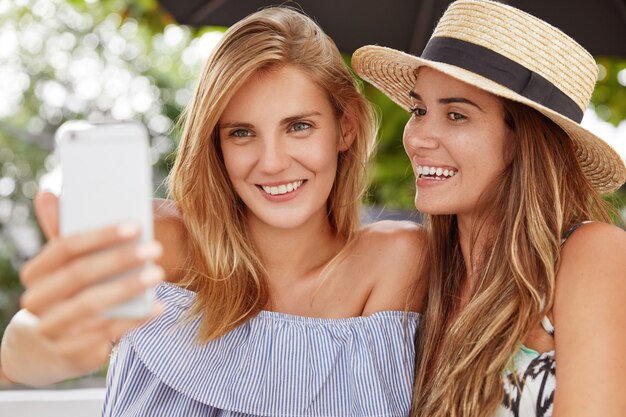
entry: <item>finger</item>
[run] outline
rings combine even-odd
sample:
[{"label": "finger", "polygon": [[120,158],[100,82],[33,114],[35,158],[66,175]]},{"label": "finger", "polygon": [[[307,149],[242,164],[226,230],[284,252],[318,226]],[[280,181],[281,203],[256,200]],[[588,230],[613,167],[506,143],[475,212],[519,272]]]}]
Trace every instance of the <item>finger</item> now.
[{"label": "finger", "polygon": [[45,280],[41,280],[30,288],[22,295],[21,302],[23,307],[36,314],[40,314],[59,302],[74,295],[85,288],[137,268],[146,262],[154,260],[159,257],[162,251],[159,243],[151,241],[135,245],[129,245],[98,252],[75,259],[64,267],[48,275]]},{"label": "finger", "polygon": [[58,197],[49,191],[43,191],[36,194],[33,202],[36,214],[41,228],[47,239],[57,238],[59,234],[59,210]]},{"label": "finger", "polygon": [[111,318],[99,316],[92,318],[88,320],[84,320],[71,327],[63,334],[62,338],[71,339],[94,333],[101,335],[102,338],[111,341],[115,341],[131,329],[139,326],[145,322],[150,320],[160,314],[165,309],[161,302],[155,301],[151,312],[146,318],[134,318],[130,319],[116,318]]},{"label": "finger", "polygon": [[109,226],[95,230],[53,239],[47,243],[39,254],[24,265],[20,273],[20,278],[26,288],[41,279],[70,261],[76,257],[134,240],[139,237],[140,229],[138,225],[131,223],[112,226]]},{"label": "finger", "polygon": [[56,339],[55,335],[63,334],[64,330],[77,321],[77,317],[85,320],[102,314],[107,310],[119,304],[134,298],[150,287],[163,280],[164,272],[162,268],[154,266],[145,269],[126,278],[115,280],[88,288],[66,302],[54,306],[41,317],[40,324],[40,331],[52,339]]}]

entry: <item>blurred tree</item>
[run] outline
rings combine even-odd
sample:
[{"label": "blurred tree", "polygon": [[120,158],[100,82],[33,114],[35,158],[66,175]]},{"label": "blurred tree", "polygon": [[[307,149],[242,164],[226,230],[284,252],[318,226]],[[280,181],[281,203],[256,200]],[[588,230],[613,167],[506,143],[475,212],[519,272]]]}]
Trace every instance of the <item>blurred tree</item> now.
[{"label": "blurred tree", "polygon": [[[54,188],[54,174],[45,181],[41,178],[57,165],[52,152],[55,129],[67,119],[86,119],[92,121],[134,119],[145,123],[152,137],[152,150],[158,197],[167,193],[160,183],[167,174],[178,134],[174,123],[191,95],[193,86],[201,66],[224,30],[217,28],[195,29],[176,25],[170,16],[161,9],[156,0],[0,0],[0,140],[0,337],[8,319],[17,308],[20,289],[17,271],[25,260],[37,252],[43,240],[35,221],[32,209],[32,199],[41,181]],[[408,114],[370,86],[365,86],[365,92],[380,110],[383,122],[376,160],[373,165],[368,203],[394,208],[412,209],[415,182],[402,147],[401,136]],[[593,102],[600,116],[614,124],[626,118],[626,59],[601,58],[601,77]],[[623,195],[619,207],[625,206]]]},{"label": "blurred tree", "polygon": [[[32,199],[41,183],[58,190],[58,177],[55,173],[54,133],[58,126],[68,119],[86,119],[92,121],[134,119],[145,123],[151,135],[151,150],[157,196],[165,196],[166,190],[160,186],[168,171],[168,158],[175,146],[175,122],[192,93],[193,83],[201,66],[224,29],[209,28],[198,30],[175,25],[169,15],[165,14],[154,0],[128,2],[116,0],[101,1],[28,0],[0,1],[0,130],[0,337],[9,317],[16,311],[21,290],[17,272],[25,260],[37,252],[43,240],[32,211]],[[41,180],[50,171],[54,173]]]},{"label": "blurred tree", "polygon": [[613,58],[601,57],[597,59],[599,66],[599,80],[592,96],[592,103],[597,114],[603,119],[617,126],[621,122],[626,119],[626,58],[621,59]]}]

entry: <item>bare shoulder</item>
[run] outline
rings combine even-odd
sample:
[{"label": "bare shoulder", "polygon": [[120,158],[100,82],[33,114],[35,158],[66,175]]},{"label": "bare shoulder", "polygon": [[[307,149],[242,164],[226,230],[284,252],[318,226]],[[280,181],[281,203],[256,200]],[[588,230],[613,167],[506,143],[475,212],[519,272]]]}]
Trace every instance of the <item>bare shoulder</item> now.
[{"label": "bare shoulder", "polygon": [[359,252],[374,255],[387,268],[391,268],[390,271],[414,271],[420,262],[420,258],[426,244],[426,229],[419,224],[409,221],[398,221],[386,220],[370,224],[366,226],[360,231],[359,246]]},{"label": "bare shoulder", "polygon": [[[407,308],[418,311],[421,309],[423,294],[425,290],[418,282],[418,272],[426,241],[426,231],[421,225],[408,221],[381,221],[369,225],[363,228],[360,233],[357,251],[370,260],[368,270],[372,278],[372,290],[367,304],[365,313],[391,309],[400,310]],[[407,299],[407,294],[413,294],[412,299]]]},{"label": "bare shoulder", "polygon": [[596,315],[609,314],[626,314],[625,305],[622,301],[626,295],[626,232],[618,227],[600,222],[592,222],[579,227],[567,240],[563,245],[560,264],[557,272],[554,311],[556,321],[559,315],[570,320],[578,325],[589,320],[596,325],[602,320]]},{"label": "bare shoulder", "polygon": [[[558,363],[559,392],[554,404],[566,415],[622,415],[608,412],[609,408],[615,410],[616,401],[621,398],[626,386],[626,356],[626,333],[620,330],[626,327],[626,232],[615,226],[598,222],[582,225],[564,243],[561,253],[561,263],[557,272],[554,304],[552,309],[555,328],[555,347]],[[591,354],[601,360],[589,360]]]},{"label": "bare shoulder", "polygon": [[614,225],[600,222],[591,222],[580,227],[570,236],[564,244],[562,250],[560,272],[579,270],[578,277],[582,273],[592,273],[596,275],[603,272],[613,276],[613,272],[621,274],[622,278],[626,278],[626,235],[626,231]]},{"label": "bare shoulder", "polygon": [[424,227],[414,222],[408,221],[398,221],[386,220],[373,223],[366,226],[359,232],[362,244],[368,247],[379,249],[382,247],[388,250],[419,250],[424,246],[426,239],[426,233]]},{"label": "bare shoulder", "polygon": [[160,199],[153,199],[154,223],[154,233],[155,239],[159,241],[163,247],[163,254],[158,263],[166,270],[168,281],[176,282],[182,277],[183,263],[186,257],[187,251],[187,232],[179,212],[174,202],[170,200]]}]

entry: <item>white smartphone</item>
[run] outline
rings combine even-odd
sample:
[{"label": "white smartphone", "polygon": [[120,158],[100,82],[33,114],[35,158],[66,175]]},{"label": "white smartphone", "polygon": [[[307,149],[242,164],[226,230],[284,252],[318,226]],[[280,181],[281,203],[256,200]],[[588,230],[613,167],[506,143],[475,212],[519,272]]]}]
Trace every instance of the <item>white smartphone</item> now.
[{"label": "white smartphone", "polygon": [[[55,136],[61,168],[62,182],[60,201],[60,235],[67,235],[130,221],[140,225],[142,232],[140,241],[152,240],[153,233],[152,206],[152,181],[148,135],[144,126],[138,123],[93,124],[83,121],[70,121],[63,124],[57,131]],[[104,316],[111,317],[137,318],[147,316],[152,311],[153,293],[148,289],[145,293],[106,312]],[[116,279],[137,270],[110,278]]]}]

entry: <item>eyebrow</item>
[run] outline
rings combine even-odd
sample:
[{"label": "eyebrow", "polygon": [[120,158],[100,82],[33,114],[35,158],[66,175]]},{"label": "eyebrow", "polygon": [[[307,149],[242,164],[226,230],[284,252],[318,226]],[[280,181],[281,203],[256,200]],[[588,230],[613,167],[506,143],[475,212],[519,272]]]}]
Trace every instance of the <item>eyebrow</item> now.
[{"label": "eyebrow", "polygon": [[323,115],[320,112],[316,111],[311,111],[309,112],[305,112],[291,116],[285,118],[281,120],[281,124],[286,125],[291,123],[300,119],[304,119],[315,116],[319,116]]},{"label": "eyebrow", "polygon": [[[480,106],[468,99],[460,97],[450,97],[446,98],[442,98],[437,101],[441,104],[463,103],[471,105],[477,108],[482,111],[484,110]],[[423,101],[422,97],[418,94],[413,91],[409,91],[409,96],[419,101]]]},{"label": "eyebrow", "polygon": [[252,124],[244,122],[240,122],[234,121],[233,122],[223,123],[219,123],[219,129],[236,128],[234,127],[241,128],[252,128],[253,126]]},{"label": "eyebrow", "polygon": [[[292,123],[295,121],[315,116],[321,116],[322,114],[317,111],[312,111],[308,112],[305,112],[283,118],[280,122],[281,125],[287,125]],[[234,128],[234,127],[241,128],[253,128],[254,126],[253,124],[245,122],[232,121],[228,122],[219,124],[219,129]]]}]

